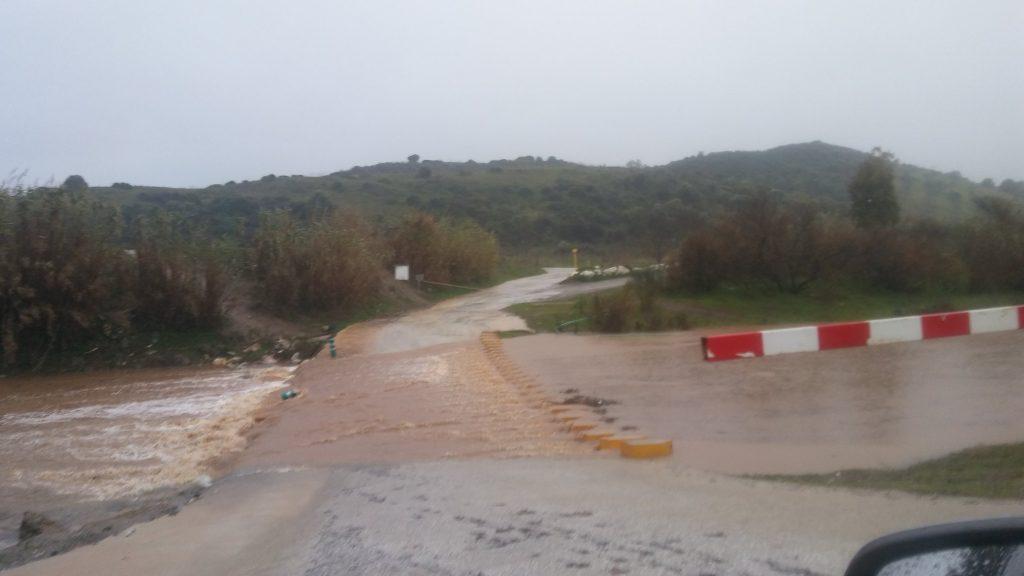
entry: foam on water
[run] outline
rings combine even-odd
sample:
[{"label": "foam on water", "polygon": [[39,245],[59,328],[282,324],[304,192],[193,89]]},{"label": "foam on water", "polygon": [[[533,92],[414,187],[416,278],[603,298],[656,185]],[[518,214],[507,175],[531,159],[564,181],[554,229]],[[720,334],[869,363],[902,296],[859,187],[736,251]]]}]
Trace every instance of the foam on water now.
[{"label": "foam on water", "polygon": [[0,406],[0,482],[23,489],[43,488],[95,500],[136,494],[162,486],[191,482],[207,474],[210,460],[244,447],[243,431],[252,423],[253,414],[267,394],[282,387],[291,376],[292,368],[250,368],[180,377],[123,382],[123,376],[115,383],[73,387],[47,386],[46,382],[34,383],[31,391],[4,396]]}]

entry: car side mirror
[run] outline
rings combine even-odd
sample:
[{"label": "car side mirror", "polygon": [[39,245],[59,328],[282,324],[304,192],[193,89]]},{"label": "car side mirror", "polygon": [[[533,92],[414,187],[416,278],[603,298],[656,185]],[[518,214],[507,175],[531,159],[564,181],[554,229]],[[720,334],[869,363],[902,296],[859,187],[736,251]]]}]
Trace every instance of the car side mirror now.
[{"label": "car side mirror", "polygon": [[953,523],[927,527],[891,534],[868,543],[855,556],[846,570],[846,576],[1024,576],[1024,517],[1017,517]]}]

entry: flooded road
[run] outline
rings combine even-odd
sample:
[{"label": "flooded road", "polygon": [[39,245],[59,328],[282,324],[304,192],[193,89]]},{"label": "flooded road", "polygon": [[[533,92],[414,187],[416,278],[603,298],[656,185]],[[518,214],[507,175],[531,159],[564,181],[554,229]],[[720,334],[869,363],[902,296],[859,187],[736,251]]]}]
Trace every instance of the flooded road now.
[{"label": "flooded road", "polygon": [[208,473],[210,460],[244,447],[242,432],[251,423],[252,413],[267,393],[281,387],[294,369],[279,366],[228,370],[186,369],[119,371],[6,379],[0,383],[0,514],[0,544],[10,543],[23,510],[51,510],[57,506],[66,508],[82,502],[129,498],[163,487],[191,483]]},{"label": "flooded road", "polygon": [[515,304],[555,298],[564,298],[623,285],[627,282],[627,277],[599,282],[560,284],[575,271],[570,268],[546,268],[544,274],[513,280],[492,288],[442,302],[428,309],[413,312],[386,325],[377,333],[372,349],[379,353],[396,352],[440,344],[474,339],[483,331],[501,331],[526,330],[527,326],[522,319],[501,310]]},{"label": "flooded road", "polygon": [[1024,331],[1019,331],[814,353],[804,353],[723,363],[708,363],[701,360],[699,334],[691,332],[597,336],[541,335],[507,340],[505,348],[511,358],[555,393],[574,387],[584,394],[619,402],[608,409],[619,425],[636,425],[654,435],[674,439],[676,460],[709,470],[732,473],[794,473],[827,472],[844,468],[902,466],[976,445],[1024,441],[1024,353]]},{"label": "flooded road", "polygon": [[512,457],[585,453],[543,410],[504,379],[487,358],[478,340],[482,331],[526,329],[522,320],[501,310],[511,304],[574,295],[621,285],[625,280],[579,284],[560,284],[573,270],[557,267],[537,276],[515,280],[490,289],[452,299],[393,320],[371,322],[350,327],[336,336],[337,359],[326,353],[304,363],[293,384],[303,392],[299,401],[275,407],[255,429],[252,442],[239,461],[240,466],[321,465],[360,462],[396,462],[465,457]]},{"label": "flooded road", "polygon": [[[395,320],[371,322],[353,326],[337,337],[338,359],[325,353],[303,365],[295,381],[290,368],[262,366],[229,370],[189,369],[108,372],[0,380],[0,549],[17,541],[17,527],[24,511],[43,512],[72,529],[144,503],[162,502],[190,483],[206,484],[214,468],[252,443],[237,465],[310,465],[350,462],[400,461],[486,455],[502,457],[579,452],[539,410],[511,389],[485,357],[477,339],[483,330],[526,328],[521,320],[500,311],[510,304],[612,287],[625,281],[561,286],[571,269],[548,269],[545,273],[458,298]],[[300,398],[285,403],[273,400],[272,393],[288,382],[302,391]]]},{"label": "flooded road", "polygon": [[[504,350],[556,397],[567,387],[621,401],[607,413],[676,440],[676,456],[644,463],[593,450],[557,426],[537,396],[505,380],[480,342],[479,331],[522,327],[500,310],[515,302],[604,287],[599,285],[558,286],[562,271],[547,274],[453,300],[403,318],[353,325],[337,335],[337,358],[324,352],[302,365],[289,385],[302,392],[297,399],[263,403],[246,449],[196,503],[93,545],[13,569],[12,575],[56,576],[106,574],[461,574],[477,573],[586,574],[703,573],[749,575],[840,574],[851,554],[867,540],[889,531],[930,523],[1022,512],[1021,502],[986,502],[818,488],[728,477],[698,468],[722,469],[748,461],[828,465],[830,449],[848,445],[851,454],[876,454],[879,444],[902,450],[902,442],[925,432],[946,440],[944,426],[990,438],[994,429],[1017,430],[1019,425],[1007,419],[1022,408],[1004,368],[978,367],[1001,362],[1020,373],[1020,341],[955,339],[919,358],[844,357],[841,353],[777,356],[766,362],[701,363],[695,335],[683,333],[616,337],[533,336],[504,340]],[[959,420],[942,408],[962,405]]]}]

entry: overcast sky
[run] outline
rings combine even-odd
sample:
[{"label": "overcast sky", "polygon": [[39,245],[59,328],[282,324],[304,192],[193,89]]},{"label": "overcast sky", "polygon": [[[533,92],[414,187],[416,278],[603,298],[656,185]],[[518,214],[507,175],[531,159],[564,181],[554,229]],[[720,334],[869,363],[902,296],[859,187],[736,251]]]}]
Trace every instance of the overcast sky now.
[{"label": "overcast sky", "polygon": [[623,164],[632,158],[656,165],[700,152],[761,148],[816,139],[866,150],[881,144],[904,161],[975,178],[1024,178],[1024,1],[902,1],[562,1],[390,2],[211,0],[140,1],[0,0],[0,171],[28,169],[31,181],[80,173],[94,186],[120,181],[142,184],[198,186],[268,174],[320,174],[419,154],[426,159],[479,161],[536,154],[593,164]]}]

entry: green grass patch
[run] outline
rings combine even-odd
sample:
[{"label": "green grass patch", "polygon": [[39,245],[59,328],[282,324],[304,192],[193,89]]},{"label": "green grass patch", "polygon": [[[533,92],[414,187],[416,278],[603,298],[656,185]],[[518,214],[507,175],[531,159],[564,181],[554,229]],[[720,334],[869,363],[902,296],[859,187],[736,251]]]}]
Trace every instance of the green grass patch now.
[{"label": "green grass patch", "polygon": [[895,490],[921,494],[1003,499],[1024,499],[1024,443],[1018,443],[970,448],[947,456],[927,461],[902,469],[855,469],[826,474],[798,475],[765,475],[751,476],[759,479],[794,482],[804,484],[880,490]]},{"label": "green grass patch", "polygon": [[486,284],[487,287],[497,285],[508,281],[531,276],[539,275],[544,273],[543,267],[537,264],[536,259],[529,259],[513,257],[509,257],[501,262],[489,281]]},{"label": "green grass patch", "polygon": [[723,288],[707,295],[689,295],[675,294],[667,295],[666,299],[687,311],[693,327],[755,324],[782,324],[863,320],[944,311],[950,311],[1020,304],[1024,301],[1024,293],[1006,292],[980,294],[931,291],[911,294],[842,288],[821,289],[816,291],[797,295],[777,292]]},{"label": "green grass patch", "polygon": [[[585,302],[582,297],[572,299],[547,301],[530,303],[516,304],[505,310],[524,319],[529,328],[536,332],[555,332],[558,325],[566,322],[584,317]],[[581,330],[586,328],[586,322],[582,322]]]},{"label": "green grass patch", "polygon": [[499,338],[504,339],[509,339],[517,337],[530,335],[534,333],[529,330],[510,330],[506,331],[499,331],[498,334]]},{"label": "green grass patch", "polygon": [[[796,295],[771,290],[737,289],[724,288],[708,294],[696,295],[673,293],[658,296],[658,304],[670,313],[683,313],[692,328],[724,326],[793,324],[849,321],[1022,304],[1024,296],[1021,292],[1004,292],[977,294],[933,291],[910,294],[876,291],[845,287],[823,289]],[[586,316],[586,303],[592,295],[567,299],[514,305],[506,310],[524,319],[532,330],[539,332],[553,332],[560,323]],[[576,327],[581,331],[591,329],[586,321]],[[622,288],[597,293],[607,296]]]}]

